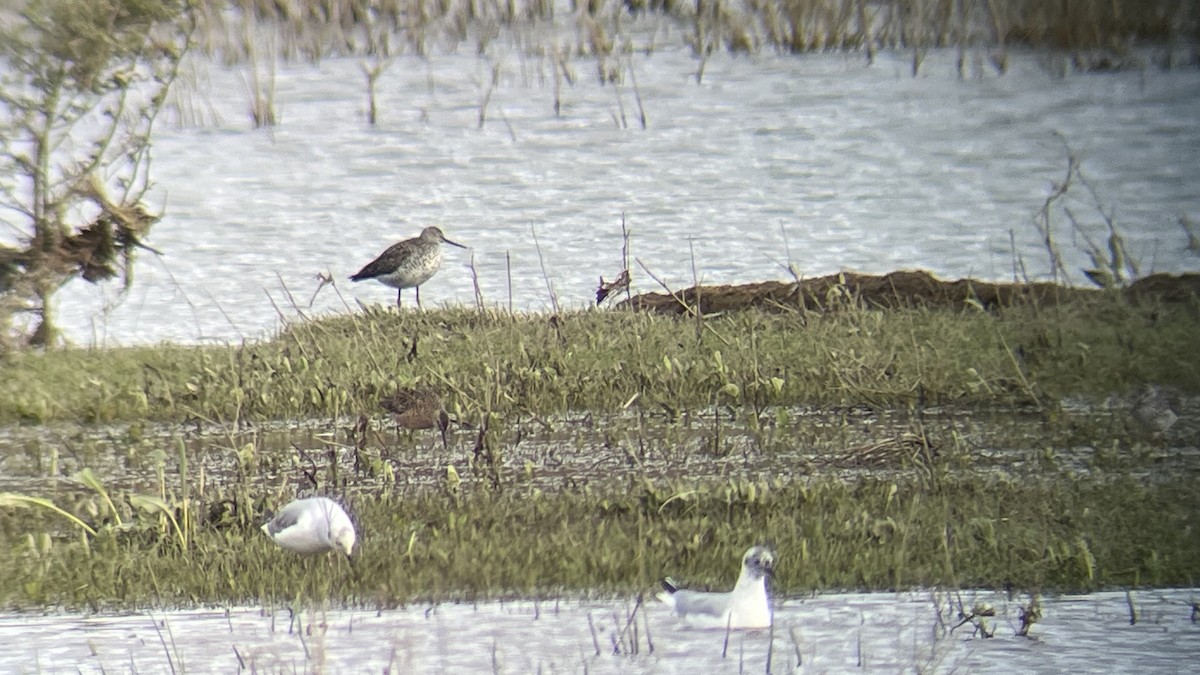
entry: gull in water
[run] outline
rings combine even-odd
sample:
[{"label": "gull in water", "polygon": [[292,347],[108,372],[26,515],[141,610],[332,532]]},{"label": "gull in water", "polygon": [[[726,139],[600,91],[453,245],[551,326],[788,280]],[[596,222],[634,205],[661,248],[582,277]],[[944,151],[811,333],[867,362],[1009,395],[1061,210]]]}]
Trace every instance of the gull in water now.
[{"label": "gull in water", "polygon": [[273,518],[262,526],[262,530],[283,548],[304,554],[311,554],[334,550],[340,551],[350,558],[356,539],[355,528],[348,515],[338,503],[326,497],[312,497],[292,501],[277,512]]},{"label": "gull in water", "polygon": [[701,592],[678,589],[670,577],[662,581],[663,591],[656,596],[671,608],[676,615],[695,625],[736,629],[768,628],[771,624],[772,617],[770,602],[766,586],[766,577],[772,574],[774,563],[774,554],[768,547],[756,546],[749,549],[743,557],[741,573],[733,590],[729,592]]}]

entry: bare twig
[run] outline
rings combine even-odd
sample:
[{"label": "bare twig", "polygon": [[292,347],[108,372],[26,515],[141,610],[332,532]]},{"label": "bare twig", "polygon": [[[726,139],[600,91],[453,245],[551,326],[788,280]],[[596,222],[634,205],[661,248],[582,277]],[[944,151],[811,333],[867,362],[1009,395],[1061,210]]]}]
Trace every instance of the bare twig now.
[{"label": "bare twig", "polygon": [[536,232],[535,226],[531,222],[531,231],[535,246],[538,255],[542,273],[547,287],[553,309],[557,315],[560,311],[558,300],[551,281],[545,266],[544,258]]},{"label": "bare twig", "polygon": [[[621,220],[622,234],[622,269],[629,270],[631,232],[627,226],[625,213],[622,212]],[[625,287],[626,300],[630,300],[631,294],[629,285]]]},{"label": "bare twig", "polygon": [[639,266],[683,308],[685,312],[689,314],[698,311],[698,308],[694,308],[686,303],[682,297],[674,291],[661,279],[656,275],[639,259],[635,258],[635,260]]},{"label": "bare twig", "polygon": [[696,324],[696,337],[699,340],[703,333],[704,322],[703,317],[701,290],[696,263],[694,249],[694,239],[688,238],[689,249],[690,265],[693,278],[693,282]]},{"label": "bare twig", "polygon": [[316,299],[320,291],[327,285],[334,285],[334,279],[331,272],[325,271],[327,272],[321,272],[315,275],[318,284],[311,297],[307,305],[309,309],[313,308]]},{"label": "bare twig", "polygon": [[647,117],[633,67],[632,57],[630,57],[628,65],[628,71],[630,76],[631,84],[638,111],[638,116],[641,127],[644,131],[647,127]]},{"label": "bare twig", "polygon": [[480,104],[478,118],[478,128],[483,128],[486,121],[487,109],[493,93],[499,82],[501,70],[501,63],[495,63],[492,68],[490,82],[485,92]]},{"label": "bare twig", "polygon": [[475,262],[475,255],[474,250],[472,248],[469,263],[477,309],[483,310],[484,306],[483,298],[479,281],[479,277]]},{"label": "bare twig", "polygon": [[377,79],[393,64],[393,59],[376,57],[373,63],[369,65],[365,62],[359,64],[367,82],[368,106],[367,120],[369,124],[374,127],[377,123],[378,113],[376,90]]},{"label": "bare twig", "polygon": [[[639,259],[634,258],[638,265],[657,283],[688,313],[699,312],[698,307],[689,306],[680,295],[670,289],[663,280],[658,277]],[[710,332],[726,346],[731,346],[730,342],[707,324],[703,324],[704,328]]]},{"label": "bare twig", "polygon": [[505,254],[507,287],[508,297],[508,308],[509,314],[513,314],[513,292],[512,277],[511,256],[510,252],[506,250]]},{"label": "bare twig", "polygon": [[1044,245],[1050,257],[1051,272],[1055,281],[1059,282],[1060,273],[1063,281],[1069,283],[1069,275],[1054,240],[1051,219],[1051,209],[1057,201],[1067,194],[1074,175],[1077,158],[1072,154],[1068,158],[1068,166],[1063,180],[1055,186],[1052,192],[1046,199],[1034,218],[1034,224],[1042,237]]}]

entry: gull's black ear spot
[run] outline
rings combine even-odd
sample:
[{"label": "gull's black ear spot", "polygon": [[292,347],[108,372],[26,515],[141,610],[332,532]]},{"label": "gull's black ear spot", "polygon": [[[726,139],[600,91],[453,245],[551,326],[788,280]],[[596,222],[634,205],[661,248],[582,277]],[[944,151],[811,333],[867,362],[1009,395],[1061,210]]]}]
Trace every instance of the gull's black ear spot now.
[{"label": "gull's black ear spot", "polygon": [[669,593],[674,594],[678,589],[673,580],[668,577],[661,580],[660,583],[662,587],[665,591]]}]

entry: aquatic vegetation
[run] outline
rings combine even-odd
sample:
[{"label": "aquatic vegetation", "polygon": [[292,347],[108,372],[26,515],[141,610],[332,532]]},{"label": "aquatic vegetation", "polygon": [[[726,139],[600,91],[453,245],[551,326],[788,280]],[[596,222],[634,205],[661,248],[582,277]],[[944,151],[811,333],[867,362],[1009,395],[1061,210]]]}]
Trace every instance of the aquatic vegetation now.
[{"label": "aquatic vegetation", "polygon": [[1200,503],[1190,479],[1167,479],[1146,484],[1127,478],[1088,479],[1061,473],[1030,481],[998,477],[943,477],[933,486],[923,479],[779,479],[772,481],[640,482],[567,491],[547,491],[510,482],[498,489],[485,480],[462,481],[452,493],[439,487],[358,492],[347,498],[362,536],[353,569],[332,557],[302,558],[280,550],[258,531],[259,513],[237,521],[214,516],[225,495],[209,494],[191,504],[196,513],[210,515],[190,521],[187,543],[151,523],[127,522],[125,527],[104,527],[99,519],[84,540],[57,530],[48,519],[0,508],[0,604],[17,607],[49,603],[71,606],[155,606],[236,601],[288,602],[297,598],[355,606],[391,606],[412,601],[561,594],[634,593],[650,589],[667,569],[694,587],[727,585],[730,563],[754,540],[769,541],[778,552],[774,590],[785,595],[820,589],[895,589],[926,586],[1085,590],[1132,584],[1179,585],[1193,582],[1200,539],[1189,524]]},{"label": "aquatic vegetation", "polygon": [[[154,1],[102,5],[71,0],[53,0],[6,8],[0,35],[0,174],[5,177],[0,202],[9,234],[0,246],[0,352],[23,345],[56,348],[60,341],[55,295],[74,278],[94,284],[119,278],[128,288],[138,249],[151,249],[143,242],[162,214],[155,214],[144,198],[152,183],[148,159],[152,133],[196,29],[188,2]],[[36,316],[36,323],[21,321],[26,314]]]},{"label": "aquatic vegetation", "polygon": [[[732,312],[720,316],[676,317],[625,311],[587,311],[550,316],[458,309],[403,313],[389,308],[293,324],[269,341],[228,346],[139,348],[9,354],[0,386],[0,419],[29,423],[125,421],[98,434],[57,430],[12,448],[4,461],[32,478],[0,499],[0,605],[11,606],[129,607],[248,601],[387,607],[419,600],[647,592],[668,571],[694,589],[728,584],[729,564],[753,544],[766,543],[778,552],[773,590],[785,596],[817,589],[1018,588],[1030,593],[1193,583],[1200,538],[1190,523],[1200,506],[1192,469],[1160,451],[1165,439],[1129,427],[1129,414],[1077,416],[1058,404],[1065,394],[1100,399],[1140,382],[1158,382],[1189,393],[1200,389],[1192,343],[1200,317],[1185,304],[1147,306],[1102,293],[1097,302],[997,309],[874,309],[849,298],[834,311]],[[281,550],[258,530],[266,516],[298,496],[336,493],[360,534],[353,567],[336,556],[300,557]],[[394,432],[379,401],[405,390],[438,391],[440,411],[456,421],[443,444],[430,430]],[[306,419],[310,434],[268,443],[269,428],[299,426]],[[1191,433],[1186,418],[1169,433]]]},{"label": "aquatic vegetation", "polygon": [[392,56],[399,52],[431,57],[431,43],[450,50],[466,42],[482,56],[493,43],[510,40],[532,51],[533,28],[560,22],[567,52],[602,60],[618,53],[631,32],[629,24],[646,15],[676,23],[680,40],[702,60],[715,51],[753,52],[768,48],[797,53],[835,50],[862,51],[868,59],[881,49],[914,50],[914,72],[929,48],[985,49],[996,70],[1004,71],[1006,48],[1023,46],[1068,51],[1087,69],[1120,66],[1131,42],[1166,44],[1195,37],[1196,21],[1184,0],[1169,0],[1074,3],[1033,0],[997,0],[989,3],[927,2],[872,3],[861,0],[776,0],[743,7],[639,0],[589,3],[568,22],[557,18],[566,11],[552,2],[494,3],[477,6],[446,5],[432,8],[398,0],[370,3],[360,0],[340,0],[336,2],[250,2],[238,14],[222,11],[222,3],[203,3],[200,9],[204,48],[229,60],[254,60],[257,51],[243,22],[275,27],[280,36],[277,49],[283,57],[317,59],[333,54]]},{"label": "aquatic vegetation", "polygon": [[16,509],[37,506],[58,514],[79,527],[89,534],[95,535],[96,531],[77,516],[64,510],[46,498],[10,493],[0,493],[0,508]]}]

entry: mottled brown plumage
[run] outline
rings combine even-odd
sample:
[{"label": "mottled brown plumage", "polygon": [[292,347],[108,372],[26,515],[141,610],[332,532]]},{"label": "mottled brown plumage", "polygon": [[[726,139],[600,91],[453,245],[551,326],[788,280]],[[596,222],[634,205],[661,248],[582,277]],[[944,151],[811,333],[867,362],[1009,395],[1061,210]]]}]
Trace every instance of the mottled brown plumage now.
[{"label": "mottled brown plumage", "polygon": [[1135,389],[1132,395],[1131,408],[1131,416],[1146,430],[1158,435],[1165,434],[1177,421],[1179,408],[1178,393],[1172,388],[1154,384],[1144,384]]},{"label": "mottled brown plumage", "polygon": [[419,236],[399,242],[391,246],[374,260],[350,277],[351,281],[357,281],[373,279],[387,286],[397,289],[397,307],[401,306],[401,296],[404,288],[415,288],[418,308],[420,306],[419,287],[437,272],[444,257],[440,244],[445,243],[461,248],[467,248],[461,244],[446,239],[438,227],[426,227]]},{"label": "mottled brown plumage", "polygon": [[415,430],[437,428],[441,433],[443,445],[447,445],[447,432],[449,425],[449,418],[440,396],[436,391],[425,388],[399,388],[395,393],[380,400],[380,406],[391,413],[398,427]]}]

